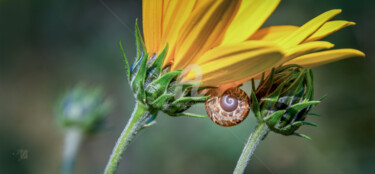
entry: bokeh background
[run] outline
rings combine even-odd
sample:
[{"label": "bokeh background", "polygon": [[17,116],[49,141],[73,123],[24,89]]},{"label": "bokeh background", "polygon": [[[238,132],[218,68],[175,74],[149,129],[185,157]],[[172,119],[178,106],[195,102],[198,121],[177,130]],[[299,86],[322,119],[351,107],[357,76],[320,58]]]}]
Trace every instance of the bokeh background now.
[{"label": "bokeh background", "polygon": [[[79,153],[76,168],[76,173],[102,173],[116,140],[130,115],[135,104],[126,80],[125,72],[118,41],[122,41],[128,56],[132,58],[135,54],[133,31],[135,18],[141,19],[141,0],[107,0],[69,0],[61,1],[39,0],[0,0],[0,173],[44,174],[57,173],[59,170],[63,135],[53,120],[53,107],[61,94],[79,82],[85,82],[92,86],[100,85],[104,87],[106,94],[114,100],[115,108],[107,120],[102,132],[85,140]],[[341,8],[344,12],[335,18],[355,21],[357,26],[346,28],[325,39],[336,44],[336,48],[357,48],[368,54],[366,59],[350,59],[319,67],[314,69],[316,93],[317,98],[327,94],[327,98],[314,110],[323,116],[307,119],[318,124],[318,128],[303,127],[301,131],[314,139],[310,141],[296,137],[285,137],[271,133],[258,147],[245,173],[263,173],[267,174],[330,173],[350,174],[355,173],[375,173],[375,48],[374,0],[286,0],[281,3],[279,7],[264,26],[285,24],[300,25],[321,13],[333,8]],[[156,125],[141,132],[127,150],[121,163],[118,173],[208,174],[231,173],[247,139],[254,127],[255,119],[251,116],[238,126],[230,128],[219,127],[208,119],[174,118],[160,113]],[[203,104],[193,107],[194,112],[205,114]],[[27,151],[27,157],[19,156]]]}]

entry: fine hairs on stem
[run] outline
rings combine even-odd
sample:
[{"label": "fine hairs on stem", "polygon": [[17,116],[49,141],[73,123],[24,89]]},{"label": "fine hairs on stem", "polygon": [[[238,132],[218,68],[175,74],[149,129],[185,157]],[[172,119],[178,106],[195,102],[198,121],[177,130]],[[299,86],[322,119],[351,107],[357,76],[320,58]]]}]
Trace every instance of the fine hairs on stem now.
[{"label": "fine hairs on stem", "polygon": [[257,146],[262,139],[265,134],[269,131],[269,129],[266,124],[261,122],[260,124],[259,122],[254,131],[250,136],[244,148],[238,161],[235,169],[233,173],[236,174],[243,174]]},{"label": "fine hairs on stem", "polygon": [[138,132],[146,123],[149,118],[152,114],[148,111],[146,106],[140,102],[137,102],[131,117],[128,122],[117,141],[117,142],[113,150],[105,169],[104,173],[107,174],[113,174],[115,173],[124,152],[129,144],[133,138]]}]

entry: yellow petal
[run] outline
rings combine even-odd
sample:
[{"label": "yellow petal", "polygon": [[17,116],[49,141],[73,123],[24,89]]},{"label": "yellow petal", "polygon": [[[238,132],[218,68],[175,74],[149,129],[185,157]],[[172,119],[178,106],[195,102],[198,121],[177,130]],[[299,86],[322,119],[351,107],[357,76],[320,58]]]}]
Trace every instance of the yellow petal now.
[{"label": "yellow petal", "polygon": [[[179,31],[180,31],[183,24],[188,18],[192,11],[196,1],[194,0],[183,1],[179,1],[169,0],[169,2],[164,2],[165,7],[164,10],[163,26],[161,46],[158,51],[160,53],[166,44],[168,43],[170,50],[174,48],[177,40]],[[164,61],[164,65],[165,65],[169,64],[172,60],[173,56],[173,51],[168,51],[166,57]]]},{"label": "yellow petal", "polygon": [[[215,48],[204,54],[205,60],[212,60],[198,65],[201,67],[202,73],[202,86],[216,86],[222,84],[234,82],[244,79],[256,74],[264,71],[272,67],[280,61],[283,56],[283,54],[278,46],[273,45],[269,44],[265,44],[261,47],[259,43],[252,41],[253,42],[248,42],[240,43],[227,46],[220,46]],[[196,77],[194,73],[188,73],[184,80],[194,80]]]},{"label": "yellow petal", "polygon": [[326,12],[316,17],[305,24],[298,29],[294,32],[288,35],[284,38],[281,38],[278,42],[281,46],[285,48],[289,48],[299,44],[305,40],[311,35],[319,29],[322,25],[335,16],[341,12],[341,10],[339,9],[335,9]]},{"label": "yellow petal", "polygon": [[356,23],[342,20],[337,20],[335,21],[330,21],[326,23],[319,29],[313,34],[305,41],[303,42],[316,41],[314,40],[319,40],[341,29],[345,27],[355,25],[355,24]]},{"label": "yellow petal", "polygon": [[207,40],[205,45],[201,49],[199,53],[194,57],[189,61],[195,63],[202,59],[201,57],[206,51],[211,49],[212,48],[219,46],[224,36],[224,31],[228,28],[230,23],[233,19],[235,15],[239,8],[240,3],[236,3],[238,4],[234,4],[230,7],[228,7],[226,14],[224,14],[222,19],[221,20],[217,25],[213,31],[211,32],[210,36]]},{"label": "yellow petal", "polygon": [[337,49],[335,50],[323,51],[321,52],[313,53],[302,56],[299,57],[287,62],[286,64],[296,64],[311,68],[314,67],[333,62],[343,59],[347,58],[356,57],[365,57],[364,53],[358,50],[352,49]]},{"label": "yellow petal", "polygon": [[227,89],[233,87],[238,87],[240,85],[253,79],[255,80],[259,80],[264,74],[264,77],[267,77],[271,71],[269,68],[268,70],[258,73],[252,76],[247,77],[247,78],[242,79],[238,81],[227,83],[226,83],[222,85],[218,86],[223,92]]},{"label": "yellow petal", "polygon": [[171,4],[169,3],[174,1],[172,0],[162,0],[163,2],[162,6],[163,4],[163,8],[162,19],[165,19],[166,15],[166,10],[168,10],[168,6]]},{"label": "yellow petal", "polygon": [[213,32],[217,26],[225,28],[225,25],[219,25],[221,21],[229,15],[230,17],[234,11],[239,3],[239,0],[216,0],[214,1],[207,1],[197,9],[194,9],[193,12],[185,23],[182,27],[176,43],[175,58],[174,63],[172,66],[172,70],[185,67],[187,65],[193,63],[199,53],[203,53],[205,51],[201,49],[203,48],[209,49],[206,47],[216,42],[215,36],[220,34],[220,32]]},{"label": "yellow petal", "polygon": [[160,46],[161,33],[162,29],[162,21],[163,5],[163,1],[161,0],[143,0],[142,5],[142,9],[143,15],[142,13],[143,29],[145,43],[147,50],[150,54],[151,55],[156,52],[157,52]]},{"label": "yellow petal", "polygon": [[222,58],[237,54],[237,53],[246,52],[250,53],[252,51],[258,51],[262,49],[269,48],[275,48],[275,44],[271,42],[259,41],[247,41],[239,43],[230,45],[224,45],[210,50],[200,57],[200,59],[196,62],[194,63],[201,65],[218,59],[222,59]]},{"label": "yellow petal", "polygon": [[225,33],[224,39],[221,45],[226,45],[243,41],[247,40],[255,31],[257,31],[277,7],[280,1],[278,0],[249,0],[247,1],[243,1],[239,10],[233,21],[230,25],[228,29]]},{"label": "yellow petal", "polygon": [[326,41],[314,41],[312,42],[304,43],[292,48],[288,49],[285,51],[286,55],[282,60],[281,63],[283,63],[297,57],[313,52],[334,47],[334,44],[331,43]]},{"label": "yellow petal", "polygon": [[296,26],[288,25],[285,25],[281,26],[272,26],[264,28],[263,28],[259,30],[251,36],[248,40],[258,40],[273,41],[281,38],[285,36],[290,34],[295,31],[300,27]]}]

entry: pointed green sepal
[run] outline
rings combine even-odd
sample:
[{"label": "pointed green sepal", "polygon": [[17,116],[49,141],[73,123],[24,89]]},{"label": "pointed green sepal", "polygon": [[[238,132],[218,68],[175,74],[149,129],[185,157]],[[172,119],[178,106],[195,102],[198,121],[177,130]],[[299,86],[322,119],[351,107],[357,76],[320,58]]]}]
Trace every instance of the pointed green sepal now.
[{"label": "pointed green sepal", "polygon": [[263,137],[262,136],[262,141],[269,135],[270,131],[267,131]]},{"label": "pointed green sepal", "polygon": [[323,101],[327,96],[328,95],[326,95],[322,96],[319,100],[319,101]]},{"label": "pointed green sepal", "polygon": [[146,56],[142,56],[142,57],[139,61],[140,63],[136,66],[139,66],[133,77],[131,83],[132,88],[135,94],[137,99],[143,102],[145,101],[145,92],[144,87],[146,72],[146,65],[148,54],[144,55]]},{"label": "pointed green sepal", "polygon": [[179,75],[181,74],[181,71],[173,71],[175,72],[170,72],[164,75],[150,83],[146,88],[146,96],[147,102],[151,102],[164,93],[167,89],[172,79],[174,79]]},{"label": "pointed green sepal", "polygon": [[128,82],[130,83],[131,78],[130,80],[131,75],[130,72],[130,67],[125,53],[122,45],[121,41],[119,41],[119,45],[122,52],[123,57],[125,64],[125,70],[126,68]]},{"label": "pointed green sepal", "polygon": [[150,122],[145,124],[145,125],[142,126],[141,130],[145,128],[147,128],[151,126],[156,124],[157,122],[154,120]]},{"label": "pointed green sepal", "polygon": [[255,94],[255,93],[254,89],[251,94],[251,101],[253,113],[254,113],[258,121],[258,122],[262,122],[263,120],[260,110],[259,102],[258,101]]},{"label": "pointed green sepal", "polygon": [[287,109],[288,112],[292,114],[296,114],[302,110],[308,108],[308,107],[316,105],[320,103],[320,101],[306,101],[304,102],[295,104],[291,106]]},{"label": "pointed green sepal", "polygon": [[[260,83],[263,83],[265,79],[265,72],[263,72],[260,80]],[[255,88],[254,89],[255,91]]]},{"label": "pointed green sepal", "polygon": [[308,140],[312,140],[310,137],[304,134],[298,133],[293,133],[293,135],[304,138]]},{"label": "pointed green sepal", "polygon": [[167,43],[163,50],[150,65],[150,67],[156,67],[157,72],[159,75],[162,71],[162,66],[168,50],[168,45]]},{"label": "pointed green sepal", "polygon": [[264,111],[266,111],[266,108],[272,108],[272,106],[276,104],[278,102],[280,95],[281,92],[286,82],[283,83],[273,92],[268,96],[261,99],[261,102],[265,103],[261,109]]},{"label": "pointed green sepal", "polygon": [[299,127],[303,125],[307,125],[315,127],[318,127],[318,125],[314,123],[306,121],[298,121],[293,123],[292,122],[292,127]]},{"label": "pointed green sepal", "polygon": [[284,90],[288,92],[284,95],[288,95],[297,96],[301,97],[301,92],[303,95],[304,90],[303,86],[306,78],[305,79],[307,70],[308,69],[304,68],[300,70],[302,71],[296,74],[292,74],[291,76],[298,76],[294,79],[293,77],[291,81],[289,81],[293,83],[289,85],[288,88],[287,88]]},{"label": "pointed green sepal", "polygon": [[204,99],[206,99],[210,96],[200,96],[198,97],[184,97],[176,100],[170,105],[179,105],[189,102],[202,102],[206,100]]},{"label": "pointed green sepal", "polygon": [[320,114],[311,112],[309,113],[308,114],[308,115],[315,116],[322,116]]},{"label": "pointed green sepal", "polygon": [[206,118],[209,116],[196,114],[190,113],[179,113],[175,116],[184,116],[198,118]]},{"label": "pointed green sepal", "polygon": [[137,54],[135,62],[137,62],[142,56],[144,54],[147,52],[143,39],[141,35],[141,34],[138,24],[138,19],[136,19],[135,26],[135,32],[136,44]]},{"label": "pointed green sepal", "polygon": [[170,115],[173,115],[173,113],[180,113],[188,109],[193,104],[199,102],[204,102],[206,98],[210,97],[208,96],[203,96],[201,97],[183,97],[176,100],[172,102],[164,112],[165,112]]},{"label": "pointed green sepal", "polygon": [[280,121],[283,115],[286,111],[284,110],[279,110],[277,111],[276,111],[264,118],[264,119],[268,124],[269,125],[273,127],[273,126],[277,125]]},{"label": "pointed green sepal", "polygon": [[256,90],[255,81],[253,77],[251,80],[251,83],[252,91],[255,91]]},{"label": "pointed green sepal", "polygon": [[156,99],[156,100],[151,103],[151,106],[156,109],[163,110],[168,104],[168,102],[172,100],[173,98],[174,100],[174,95],[172,94],[165,94],[163,95],[162,95]]},{"label": "pointed green sepal", "polygon": [[[202,86],[204,87],[198,87],[198,91],[200,91],[206,89],[214,89],[218,87],[206,86]],[[195,86],[194,84],[193,86]]]},{"label": "pointed green sepal", "polygon": [[200,85],[200,83],[190,82],[180,82],[182,83],[177,83],[173,84],[167,92],[170,93],[174,94],[176,99],[181,98],[185,96],[195,96],[195,98],[198,94],[199,88],[196,87]]}]

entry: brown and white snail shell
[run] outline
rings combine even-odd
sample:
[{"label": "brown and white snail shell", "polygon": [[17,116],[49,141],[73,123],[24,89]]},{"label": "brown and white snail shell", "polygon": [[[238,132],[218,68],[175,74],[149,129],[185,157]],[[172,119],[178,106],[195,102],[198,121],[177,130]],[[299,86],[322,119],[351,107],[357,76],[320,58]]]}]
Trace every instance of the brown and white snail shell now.
[{"label": "brown and white snail shell", "polygon": [[208,115],[212,121],[219,125],[224,127],[228,127],[236,125],[242,122],[246,118],[248,114],[250,109],[249,102],[249,98],[247,94],[239,88],[233,87],[226,90],[222,95],[218,95],[217,93],[213,92],[210,93],[211,97],[207,98],[205,102],[205,108]]}]

